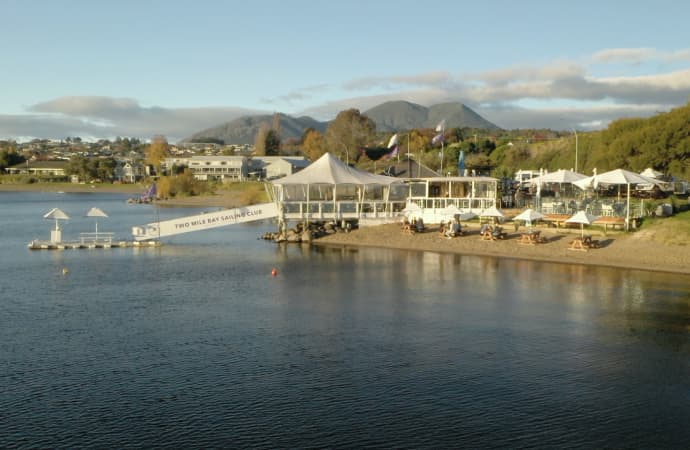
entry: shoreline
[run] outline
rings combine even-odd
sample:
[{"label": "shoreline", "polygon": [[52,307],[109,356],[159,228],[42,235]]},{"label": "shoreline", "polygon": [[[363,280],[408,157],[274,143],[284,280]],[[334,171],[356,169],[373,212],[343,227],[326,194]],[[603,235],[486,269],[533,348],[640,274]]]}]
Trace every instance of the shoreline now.
[{"label": "shoreline", "polygon": [[518,243],[523,227],[516,232],[510,231],[505,240],[483,241],[479,238],[479,226],[475,224],[465,225],[467,233],[463,236],[448,239],[439,235],[437,226],[431,226],[429,231],[412,235],[401,233],[399,224],[387,224],[356,229],[348,233],[336,233],[313,240],[311,244],[330,247],[351,248],[364,247],[478,256],[485,256],[506,259],[535,261],[547,263],[608,267],[620,269],[660,272],[684,275],[690,275],[690,254],[686,246],[660,245],[641,233],[629,234],[615,233],[593,236],[601,242],[600,248],[583,251],[569,250],[568,245],[580,232],[559,230],[553,228],[539,227],[547,242],[534,245],[526,245]]},{"label": "shoreline", "polygon": [[[690,275],[690,252],[686,245],[665,245],[654,241],[653,233],[638,231],[634,233],[613,232],[593,236],[601,242],[601,248],[581,252],[567,249],[569,243],[579,233],[575,230],[567,230],[543,227],[537,227],[547,239],[546,243],[534,245],[522,245],[517,243],[524,227],[517,231],[510,228],[506,240],[484,241],[479,239],[479,225],[475,223],[464,224],[466,235],[450,239],[440,236],[438,232],[438,225],[430,225],[429,231],[412,235],[402,233],[398,223],[358,228],[349,233],[335,233],[312,240],[313,245],[347,248],[365,247],[490,257],[564,264],[573,264],[670,273]],[[29,192],[101,192],[131,194],[139,194],[146,188],[142,185],[115,185],[37,184],[0,184],[0,191]],[[236,194],[220,191],[210,195],[156,201],[160,207],[209,207],[230,208],[241,206]]]}]

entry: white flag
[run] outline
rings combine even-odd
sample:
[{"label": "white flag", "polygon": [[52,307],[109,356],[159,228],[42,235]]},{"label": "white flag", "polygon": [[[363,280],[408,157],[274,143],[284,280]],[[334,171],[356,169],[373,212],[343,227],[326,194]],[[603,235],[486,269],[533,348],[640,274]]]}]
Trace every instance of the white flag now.
[{"label": "white flag", "polygon": [[397,133],[393,135],[389,141],[387,148],[391,148],[398,144],[398,137]]},{"label": "white flag", "polygon": [[435,129],[436,132],[441,132],[445,127],[445,119],[443,119],[437,126]]}]

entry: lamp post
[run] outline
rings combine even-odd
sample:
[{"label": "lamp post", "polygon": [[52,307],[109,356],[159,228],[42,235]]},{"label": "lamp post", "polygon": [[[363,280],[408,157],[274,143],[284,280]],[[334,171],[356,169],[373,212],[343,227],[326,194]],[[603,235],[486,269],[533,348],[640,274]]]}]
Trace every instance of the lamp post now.
[{"label": "lamp post", "polygon": [[573,131],[575,138],[575,169],[574,167],[575,172],[578,172],[578,138],[576,130],[573,128],[570,129]]},{"label": "lamp post", "polygon": [[338,141],[343,147],[345,149],[346,155],[346,164],[349,168],[349,152],[347,147],[342,141]]}]

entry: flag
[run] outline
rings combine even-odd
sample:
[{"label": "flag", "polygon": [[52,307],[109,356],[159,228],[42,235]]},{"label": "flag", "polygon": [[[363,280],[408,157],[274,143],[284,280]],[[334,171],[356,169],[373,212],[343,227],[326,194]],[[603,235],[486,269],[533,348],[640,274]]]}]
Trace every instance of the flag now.
[{"label": "flag", "polygon": [[442,142],[443,142],[443,137],[444,139],[443,133],[440,133],[433,137],[432,141],[432,145],[436,145]]},{"label": "flag", "polygon": [[389,141],[387,148],[389,148],[389,149],[397,145],[398,143],[398,135],[397,133],[393,135]]},{"label": "flag", "polygon": [[397,156],[398,155],[399,147],[398,145],[395,145],[392,151],[384,155],[383,159],[386,160]]},{"label": "flag", "polygon": [[436,126],[435,130],[436,132],[440,132],[444,130],[445,126],[445,119],[444,119]]},{"label": "flag", "polygon": [[461,176],[465,169],[465,163],[464,152],[462,149],[459,153],[458,162],[458,174]]}]

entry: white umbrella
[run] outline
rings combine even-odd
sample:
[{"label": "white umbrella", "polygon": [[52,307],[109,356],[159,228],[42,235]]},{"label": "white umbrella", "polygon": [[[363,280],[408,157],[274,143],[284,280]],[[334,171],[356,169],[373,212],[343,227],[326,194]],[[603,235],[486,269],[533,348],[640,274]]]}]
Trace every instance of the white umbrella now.
[{"label": "white umbrella", "polygon": [[448,218],[453,218],[461,213],[461,211],[456,205],[452,204],[448,204],[448,205],[440,210],[440,213],[443,217]]},{"label": "white umbrella", "polygon": [[406,216],[415,215],[419,215],[423,212],[420,206],[414,203],[409,203],[402,211],[402,213]]},{"label": "white umbrella", "polygon": [[513,218],[513,220],[521,220],[526,222],[530,226],[532,225],[532,221],[540,220],[545,216],[538,211],[531,209],[527,209],[518,215]]},{"label": "white umbrella", "polygon": [[502,218],[506,216],[499,210],[494,206],[493,206],[489,208],[481,211],[479,215],[482,217],[487,217]]},{"label": "white umbrella", "polygon": [[54,208],[51,210],[43,216],[46,219],[54,219],[55,221],[55,230],[59,230],[59,225],[58,220],[68,220],[69,216],[64,212],[58,208]]},{"label": "white umbrella", "polygon": [[[103,217],[107,218],[108,216],[105,212],[100,209],[96,207],[92,207],[86,214],[87,217],[93,217],[97,218],[99,217]],[[95,231],[97,234],[98,232],[98,223],[96,218]]]},{"label": "white umbrella", "polygon": [[581,225],[581,230],[582,236],[584,239],[584,225],[591,225],[597,218],[597,217],[587,213],[584,211],[582,209],[565,221],[565,223],[577,223]]}]

